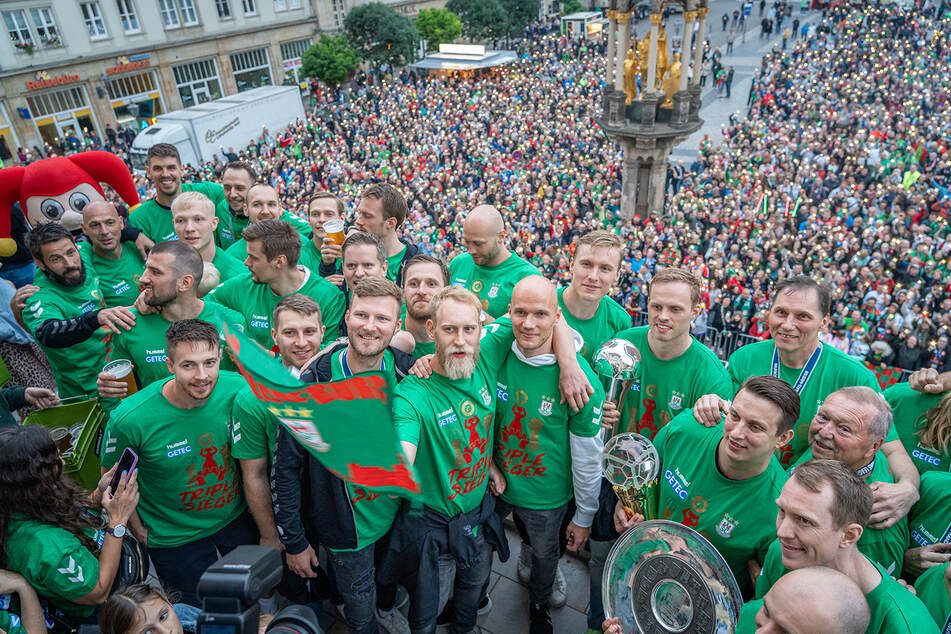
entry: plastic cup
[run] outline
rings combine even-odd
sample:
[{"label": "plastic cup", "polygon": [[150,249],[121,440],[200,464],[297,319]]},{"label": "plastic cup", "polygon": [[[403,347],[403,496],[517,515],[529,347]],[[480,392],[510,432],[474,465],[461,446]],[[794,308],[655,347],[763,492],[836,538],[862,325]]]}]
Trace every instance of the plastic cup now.
[{"label": "plastic cup", "polygon": [[50,434],[59,451],[62,453],[68,451],[71,447],[72,438],[67,427],[58,427],[50,430]]},{"label": "plastic cup", "polygon": [[337,245],[342,245],[346,237],[344,230],[344,222],[339,219],[333,219],[324,223],[323,227],[326,237],[331,239]]},{"label": "plastic cup", "polygon": [[126,394],[121,398],[124,398],[134,393],[138,390],[133,372],[132,371],[133,366],[131,361],[126,359],[117,359],[108,363],[104,366],[102,371],[115,377],[116,380],[125,383],[127,387]]}]

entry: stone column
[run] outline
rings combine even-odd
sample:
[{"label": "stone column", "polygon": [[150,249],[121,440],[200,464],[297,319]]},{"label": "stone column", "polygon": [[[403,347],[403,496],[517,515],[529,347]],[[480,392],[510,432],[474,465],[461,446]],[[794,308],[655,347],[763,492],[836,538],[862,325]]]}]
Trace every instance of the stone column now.
[{"label": "stone column", "polygon": [[693,33],[693,23],[696,18],[696,11],[686,11],[684,14],[684,27],[683,38],[681,42],[681,49],[680,53],[681,61],[681,72],[679,82],[678,90],[683,91],[687,89],[688,82],[687,78],[690,61],[690,44]]},{"label": "stone column", "polygon": [[647,78],[647,85],[644,89],[644,93],[656,93],[657,50],[659,35],[659,26],[662,20],[662,14],[658,13],[654,13],[649,16],[651,25],[650,32],[648,69]]},{"label": "stone column", "polygon": [[630,47],[630,25],[631,13],[618,13],[617,18],[620,28],[620,36],[617,45],[615,60],[616,61],[615,68],[616,73],[615,80],[615,89],[621,93],[623,90],[623,65],[628,51]]},{"label": "stone column", "polygon": [[607,13],[608,22],[607,41],[607,59],[605,76],[604,80],[606,89],[610,89],[614,83],[614,71],[616,52],[616,30],[617,11],[610,9]]},{"label": "stone column", "polygon": [[705,19],[709,11],[708,7],[701,7],[697,9],[697,14],[699,21],[699,28],[697,32],[697,39],[694,51],[694,59],[692,83],[695,86],[699,86],[700,77],[702,72],[702,60],[705,36],[705,28],[706,24]]},{"label": "stone column", "polygon": [[638,195],[637,186],[639,161],[633,150],[633,145],[629,143],[624,143],[624,154],[622,165],[621,214],[622,218],[628,219],[633,218],[636,212],[637,199]]}]

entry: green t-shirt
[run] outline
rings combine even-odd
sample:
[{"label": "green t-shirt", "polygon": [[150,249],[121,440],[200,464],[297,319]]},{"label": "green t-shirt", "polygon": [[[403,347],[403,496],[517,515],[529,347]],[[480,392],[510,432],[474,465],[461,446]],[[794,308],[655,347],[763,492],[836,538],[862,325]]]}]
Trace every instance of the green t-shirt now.
[{"label": "green t-shirt", "polygon": [[[867,557],[882,576],[881,582],[870,592],[865,595],[870,609],[870,622],[866,634],[937,634],[935,623],[922,601],[896,581],[879,563]],[[783,565],[780,545],[778,539],[770,545],[760,576],[756,579],[756,598],[761,599],[781,576],[789,572]]]},{"label": "green t-shirt", "polygon": [[911,389],[908,383],[898,383],[885,390],[884,395],[893,411],[893,427],[908,454],[921,474],[930,471],[951,472],[951,446],[943,450],[923,446],[919,441],[918,432],[920,426],[926,424],[926,411],[939,404],[944,395],[919,392]]},{"label": "green t-shirt", "polygon": [[[6,554],[7,558],[6,568],[23,576],[41,597],[68,616],[87,617],[93,614],[95,606],[80,605],[74,602],[90,593],[98,583],[99,573],[98,559],[75,535],[63,528],[29,519],[17,514],[11,517],[7,530]],[[92,541],[101,547],[104,539],[104,531],[89,528],[84,532]]]},{"label": "green t-shirt", "polygon": [[[287,211],[284,211],[279,219],[289,222],[293,228],[295,228],[301,236],[302,246],[308,242],[311,231],[309,224],[298,216]],[[226,247],[226,252],[236,259],[243,262],[247,255],[247,244],[239,232],[236,238],[230,246]],[[300,261],[299,264],[304,264]]]},{"label": "green t-shirt", "polygon": [[141,275],[144,271],[145,264],[138,250],[130,243],[122,243],[120,257],[116,259],[106,258],[97,254],[89,242],[78,243],[78,249],[87,268],[87,276],[91,268],[99,279],[99,283],[103,298],[106,307],[127,306],[132,306],[139,295],[138,282]]},{"label": "green t-shirt", "polygon": [[249,386],[244,386],[234,400],[231,418],[232,448],[232,457],[236,459],[252,459],[267,458],[270,466],[275,449],[278,420],[268,404],[258,398]]},{"label": "green t-shirt", "polygon": [[215,256],[211,262],[219,270],[220,284],[232,279],[249,273],[248,269],[243,262],[230,255],[222,248],[216,247]]},{"label": "green t-shirt", "polygon": [[[886,529],[866,528],[858,542],[858,547],[861,552],[874,561],[882,565],[891,575],[900,576],[903,563],[903,553],[909,539],[909,526],[907,516]],[[870,484],[875,482],[894,483],[894,479],[889,470],[887,458],[883,452],[879,451],[875,456],[875,464],[873,470],[864,479]],[[812,458],[812,450],[808,448],[792,468]]]},{"label": "green t-shirt", "polygon": [[648,344],[648,326],[641,326],[618,332],[616,337],[628,340],[636,346],[641,354],[641,378],[639,383],[635,382],[626,393],[621,410],[621,419],[615,432],[636,432],[651,438],[661,429],[684,410],[692,408],[695,402],[703,395],[714,393],[728,399],[732,396],[732,388],[728,374],[722,363],[711,350],[695,339],[683,354],[671,360],[660,360],[655,357]]},{"label": "green t-shirt", "polygon": [[435,354],[435,342],[419,342],[417,341],[412,352],[413,356],[418,359],[426,355]]},{"label": "green t-shirt", "polygon": [[314,245],[313,240],[306,239],[302,241],[302,246],[298,264],[302,265],[315,272],[319,272],[319,268],[322,263],[322,260],[319,248]]},{"label": "green t-shirt", "polygon": [[945,581],[945,575],[949,562],[940,565],[931,567],[919,576],[914,585],[918,597],[931,614],[942,634],[951,634],[951,599],[948,587]]},{"label": "green t-shirt", "polygon": [[10,612],[6,610],[0,609],[0,630],[8,634],[28,634],[23,626],[22,622],[18,615]]},{"label": "green t-shirt", "polygon": [[930,471],[922,474],[919,491],[920,497],[908,514],[908,524],[910,531],[910,546],[925,546],[937,543],[951,543],[951,473],[936,471]]},{"label": "green t-shirt", "polygon": [[757,627],[755,623],[755,618],[759,611],[763,605],[762,599],[757,599],[745,603],[742,607],[735,631],[735,634],[755,634]]},{"label": "green t-shirt", "polygon": [[523,361],[511,350],[498,373],[493,460],[506,477],[506,488],[501,498],[514,506],[535,509],[553,509],[561,506],[573,497],[572,465],[569,434],[589,438],[597,435],[600,430],[604,393],[599,381],[587,362],[578,353],[578,362],[595,391],[584,408],[573,413],[567,404],[560,403],[559,380],[560,368],[557,363],[535,367]]},{"label": "green t-shirt", "polygon": [[662,462],[656,487],[658,518],[679,522],[697,531],[711,542],[730,566],[744,595],[749,596],[753,586],[748,571],[748,563],[752,558],[762,563],[770,544],[776,537],[775,527],[777,511],[775,501],[788,477],[776,459],[771,459],[764,473],[746,480],[732,480],[723,475],[717,465],[716,452],[724,434],[721,426],[706,428],[695,421],[692,410],[687,409],[657,433],[654,443]]},{"label": "green t-shirt", "polygon": [[617,333],[631,328],[632,318],[615,300],[606,296],[601,299],[598,309],[594,316],[589,319],[578,319],[571,314],[564,302],[563,297],[565,287],[557,290],[559,306],[568,325],[581,335],[584,343],[581,353],[588,363],[592,363],[593,356],[602,343],[610,339],[614,338]]},{"label": "green t-shirt", "polygon": [[[875,375],[859,362],[832,346],[822,344],[822,351],[813,371],[800,394],[800,415],[796,424],[794,437],[790,444],[780,450],[780,462],[785,467],[795,463],[808,447],[808,431],[819,405],[827,395],[843,387],[857,385],[867,386],[881,393],[881,389]],[[749,376],[770,375],[773,353],[775,346],[773,340],[744,345],[730,356],[728,366],[734,393]],[[801,368],[790,368],[780,362],[780,378],[791,385],[795,384],[801,372]],[[885,441],[897,439],[897,435],[892,428]]]},{"label": "green t-shirt", "polygon": [[471,291],[480,298],[484,312],[495,319],[507,313],[514,286],[524,277],[541,274],[537,268],[513,253],[503,262],[495,266],[481,266],[475,265],[470,254],[464,253],[454,258],[449,265],[452,285],[461,286]]},{"label": "green t-shirt", "polygon": [[193,542],[217,532],[241,514],[246,507],[238,471],[232,459],[230,421],[234,399],[247,382],[238,374],[221,370],[216,386],[206,403],[196,409],[181,409],[171,404],[162,394],[162,388],[169,379],[155,382],[123,400],[112,414],[106,430],[102,453],[102,466],[107,469],[115,464],[126,447],[133,449],[138,456],[140,498],[137,510],[148,531],[148,547],[169,548]]},{"label": "green t-shirt", "polygon": [[216,214],[219,219],[218,226],[216,230],[216,245],[220,246],[222,249],[226,249],[241,237],[243,230],[249,223],[249,218],[245,215],[242,210],[237,213],[232,212],[226,199],[216,205]]},{"label": "green t-shirt", "polygon": [[[130,213],[129,222],[132,226],[140,228],[154,243],[177,239],[172,218],[171,209],[160,204],[154,198],[143,202]],[[221,224],[220,205],[223,201],[226,206],[223,188],[220,184],[207,181],[195,183],[182,183],[181,188],[182,192],[189,191],[197,191],[207,196],[216,207],[216,214],[219,218],[219,232]],[[220,244],[217,232],[216,233],[216,244]]]},{"label": "green t-shirt", "polygon": [[[95,273],[88,269],[85,283],[78,287],[65,287],[43,276],[34,280],[40,289],[28,299],[26,307],[22,314],[23,322],[34,337],[37,329],[48,319],[61,320],[71,319],[104,307],[101,291]],[[85,341],[63,348],[41,346],[49,361],[58,386],[58,392],[61,398],[83,395],[97,395],[96,379],[105,363],[106,355],[105,331],[101,329],[96,331]]]},{"label": "green t-shirt", "polygon": [[386,258],[387,264],[387,278],[395,282],[398,274],[400,265],[407,248],[404,244],[399,252]]},{"label": "green t-shirt", "polygon": [[[249,272],[239,277],[228,280],[208,293],[204,299],[216,302],[244,315],[245,331],[249,336],[267,349],[273,349],[275,345],[271,337],[271,322],[274,308],[283,297],[275,294],[266,283],[255,283]],[[334,285],[305,267],[305,276],[302,286],[291,294],[298,293],[311,297],[320,305],[325,331],[322,343],[325,347],[339,336],[339,325],[346,308],[345,298],[342,292]]]},{"label": "green t-shirt", "polygon": [[492,422],[495,412],[497,375],[513,339],[510,323],[495,322],[483,328],[479,359],[472,377],[467,379],[451,380],[434,372],[427,380],[408,375],[397,387],[394,394],[393,415],[398,438],[418,446],[415,464],[420,479],[422,500],[426,506],[450,516],[471,511],[479,506],[486,492],[492,448],[493,429]]}]

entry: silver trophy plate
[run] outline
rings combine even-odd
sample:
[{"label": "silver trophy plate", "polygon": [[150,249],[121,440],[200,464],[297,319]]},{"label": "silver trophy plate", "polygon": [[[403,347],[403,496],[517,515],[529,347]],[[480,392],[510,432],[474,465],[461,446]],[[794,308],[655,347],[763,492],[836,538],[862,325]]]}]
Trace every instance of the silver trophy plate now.
[{"label": "silver trophy plate", "polygon": [[740,589],[728,565],[716,549],[700,534],[681,524],[665,520],[644,521],[625,533],[616,542],[607,559],[602,580],[603,609],[607,618],[617,617],[625,634],[705,633],[730,634],[734,632],[742,604]]}]

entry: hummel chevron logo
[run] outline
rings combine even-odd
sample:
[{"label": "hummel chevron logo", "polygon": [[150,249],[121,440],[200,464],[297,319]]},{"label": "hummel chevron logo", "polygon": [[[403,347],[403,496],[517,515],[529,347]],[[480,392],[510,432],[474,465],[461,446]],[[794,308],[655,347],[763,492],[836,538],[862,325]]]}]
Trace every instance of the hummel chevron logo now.
[{"label": "hummel chevron logo", "polygon": [[57,572],[66,575],[70,575],[74,573],[76,575],[68,578],[69,581],[75,583],[84,581],[82,567],[77,564],[71,556],[69,559],[68,567],[58,568]]}]

